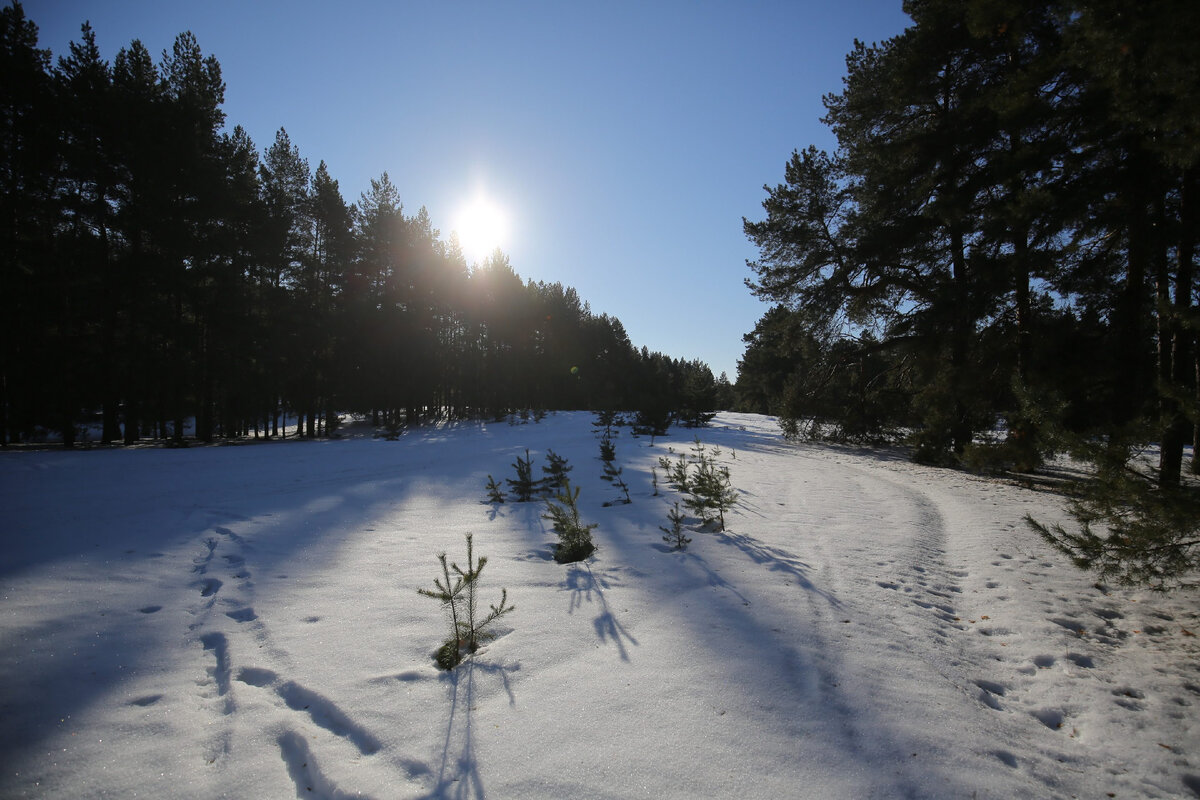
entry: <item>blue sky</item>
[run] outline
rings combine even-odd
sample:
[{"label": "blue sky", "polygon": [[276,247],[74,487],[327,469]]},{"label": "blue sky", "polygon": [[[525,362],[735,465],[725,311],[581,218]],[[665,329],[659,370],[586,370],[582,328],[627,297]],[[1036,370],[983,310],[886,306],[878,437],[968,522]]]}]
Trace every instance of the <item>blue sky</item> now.
[{"label": "blue sky", "polygon": [[510,220],[503,248],[521,277],[573,285],[594,312],[618,316],[636,346],[705,362],[734,381],[743,337],[767,309],[744,288],[745,260],[757,255],[742,233],[742,218],[760,219],[764,184],[777,184],[793,149],[835,144],[820,120],[822,95],[840,90],[846,55],[856,38],[872,43],[900,33],[908,22],[899,0],[844,0],[840,2],[542,2],[277,2],[273,0],[25,0],[26,13],[40,28],[40,45],[59,57],[89,19],[106,60],[136,37],[157,57],[185,29],[195,33],[204,52],[218,57],[226,84],[227,125],[243,125],[262,151],[282,126],[313,168],[323,159],[351,203],[385,170],[397,186],[408,214],[424,205],[446,239],[462,205],[482,190]]}]

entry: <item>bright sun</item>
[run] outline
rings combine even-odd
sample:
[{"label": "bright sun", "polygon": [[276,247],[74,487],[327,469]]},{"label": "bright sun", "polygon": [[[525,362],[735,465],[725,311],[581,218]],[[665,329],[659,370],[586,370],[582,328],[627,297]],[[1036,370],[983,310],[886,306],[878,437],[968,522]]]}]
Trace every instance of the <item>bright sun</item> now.
[{"label": "bright sun", "polygon": [[504,245],[507,237],[507,218],[502,209],[484,195],[479,195],[461,207],[455,221],[454,228],[458,235],[463,252],[470,263],[480,263],[490,256],[494,249]]}]

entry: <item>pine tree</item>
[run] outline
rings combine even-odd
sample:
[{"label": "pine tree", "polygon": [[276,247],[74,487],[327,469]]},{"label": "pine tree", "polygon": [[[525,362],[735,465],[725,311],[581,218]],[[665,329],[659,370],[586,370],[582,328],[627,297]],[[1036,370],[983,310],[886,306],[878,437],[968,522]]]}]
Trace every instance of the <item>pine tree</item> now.
[{"label": "pine tree", "polygon": [[500,486],[490,473],[488,476],[488,482],[486,487],[488,491],[488,502],[495,503],[504,503],[505,497]]},{"label": "pine tree", "polygon": [[600,452],[600,459],[605,462],[612,462],[615,458],[615,446],[607,430],[605,432],[599,444]]},{"label": "pine tree", "polygon": [[672,509],[668,511],[668,518],[671,523],[671,527],[659,526],[664,533],[664,541],[682,551],[692,540],[684,533],[683,522],[685,517],[679,508],[679,502],[675,501]]},{"label": "pine tree", "polygon": [[565,481],[553,498],[546,498],[547,513],[543,517],[552,523],[552,528],[559,539],[554,558],[560,563],[569,563],[584,560],[594,552],[595,546],[590,533],[598,524],[584,524],[580,519],[577,502],[580,491],[579,487],[572,488],[569,481]]},{"label": "pine tree", "polygon": [[512,465],[516,471],[517,475],[516,479],[506,479],[510,489],[515,495],[517,502],[529,502],[538,488],[533,479],[533,462],[528,449],[526,449],[524,460],[519,455]]},{"label": "pine tree", "polygon": [[449,670],[462,661],[464,649],[468,654],[476,652],[486,635],[485,628],[502,616],[514,610],[514,606],[507,604],[507,591],[503,588],[499,604],[489,606],[489,613],[482,619],[478,618],[477,600],[479,580],[488,558],[482,555],[476,562],[473,555],[473,534],[466,534],[467,550],[467,569],[462,569],[455,563],[447,565],[447,556],[444,552],[437,556],[443,572],[443,577],[435,580],[435,590],[417,589],[419,594],[438,600],[447,607],[451,618],[452,636],[438,649],[437,662],[442,668]]},{"label": "pine tree", "polygon": [[549,494],[556,491],[568,481],[567,475],[573,468],[564,457],[560,456],[551,449],[546,454],[548,464],[542,467],[543,477],[537,486],[537,494]]}]

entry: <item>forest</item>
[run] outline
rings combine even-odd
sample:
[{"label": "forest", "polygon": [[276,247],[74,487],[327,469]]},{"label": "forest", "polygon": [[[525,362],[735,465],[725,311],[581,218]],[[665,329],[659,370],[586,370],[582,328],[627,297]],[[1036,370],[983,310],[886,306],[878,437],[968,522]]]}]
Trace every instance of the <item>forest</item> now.
[{"label": "forest", "polygon": [[903,7],[914,23],[902,34],[879,44],[857,43],[848,55],[842,90],[825,96],[825,123],[837,139],[834,153],[810,147],[792,152],[781,184],[765,187],[764,219],[743,221],[746,234],[759,251],[748,286],[772,306],[748,335],[737,388],[742,409],[779,413],[788,435],[864,442],[906,440],[918,462],[1031,474],[1054,455],[1068,453],[1094,466],[1094,479],[1071,488],[1079,533],[1041,527],[1040,531],[1082,563],[1151,582],[1198,564],[1200,505],[1196,482],[1184,467],[1189,443],[1195,472],[1200,416],[1196,249],[1200,151],[1200,62],[1195,58],[1200,5],[1192,2],[911,0]]},{"label": "forest", "polygon": [[70,447],[94,425],[103,444],[152,438],[170,442],[287,435],[281,420],[298,417],[301,436],[324,436],[335,432],[340,412],[360,413],[391,429],[434,418],[499,417],[519,409],[623,409],[659,417],[708,411],[733,389],[704,365],[633,347],[619,319],[592,311],[570,286],[522,280],[499,249],[481,264],[468,265],[454,235],[443,238],[424,207],[408,213],[386,171],[356,201],[348,204],[323,161],[313,170],[282,128],[261,152],[242,127],[226,124],[220,63],[185,32],[157,62],[138,40],[106,61],[88,24],[58,60],[39,46],[37,26],[16,1],[0,11],[0,174],[3,179],[0,281],[7,302],[0,335],[0,443],[5,446],[50,433]]}]

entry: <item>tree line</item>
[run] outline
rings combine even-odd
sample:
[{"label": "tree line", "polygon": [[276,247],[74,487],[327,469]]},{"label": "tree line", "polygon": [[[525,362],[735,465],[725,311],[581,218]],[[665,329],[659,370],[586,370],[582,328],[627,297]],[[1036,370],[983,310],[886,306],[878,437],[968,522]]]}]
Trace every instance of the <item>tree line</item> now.
[{"label": "tree line", "polygon": [[[1199,507],[1183,468],[1186,445],[1200,435],[1196,301],[1197,169],[1200,164],[1200,62],[1194,57],[1200,5],[1182,0],[1130,3],[1123,0],[909,0],[903,4],[913,23],[901,34],[877,45],[854,44],[841,91],[825,96],[826,122],[838,139],[832,154],[813,147],[792,153],[781,184],[766,188],[765,220],[744,222],[745,232],[760,251],[748,283],[758,296],[775,304],[747,338],[737,388],[744,407],[780,412],[791,432],[869,439],[908,432],[918,460],[954,464],[996,462],[1009,469],[1036,470],[1048,453],[1071,449],[1099,466],[1082,525],[1142,513],[1164,497],[1194,515],[1163,524],[1185,533],[1176,542],[1195,564]],[[1147,442],[1158,443],[1157,459],[1145,469]],[[1002,442],[987,439],[998,428],[1006,433]]]},{"label": "tree line", "polygon": [[0,11],[0,161],[5,314],[0,317],[0,443],[23,441],[42,428],[58,432],[70,447],[80,426],[95,416],[104,443],[152,437],[180,441],[192,423],[196,438],[281,435],[288,414],[298,416],[302,436],[332,433],[340,411],[368,413],[376,424],[401,425],[436,417],[498,416],[515,409],[685,407],[710,404],[719,387],[707,365],[634,348],[619,319],[592,312],[571,287],[522,280],[499,249],[479,265],[468,265],[455,236],[443,239],[424,208],[410,215],[385,171],[355,203],[347,203],[323,161],[313,170],[282,128],[261,154],[241,126],[226,130],[220,63],[185,32],[157,62],[138,40],[104,61],[88,23],[56,64],[18,1]]}]

